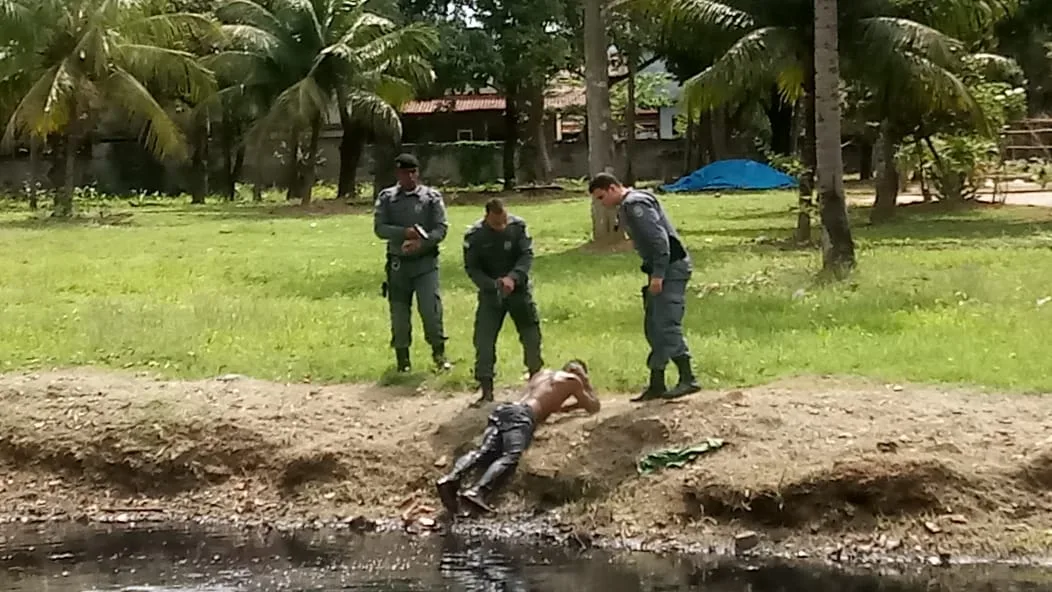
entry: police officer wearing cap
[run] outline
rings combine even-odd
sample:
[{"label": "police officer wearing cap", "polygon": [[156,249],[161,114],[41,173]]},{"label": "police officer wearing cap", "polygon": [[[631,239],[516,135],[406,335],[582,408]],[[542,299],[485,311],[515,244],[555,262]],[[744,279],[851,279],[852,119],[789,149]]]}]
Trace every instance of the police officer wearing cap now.
[{"label": "police officer wearing cap", "polygon": [[[651,349],[647,362],[650,372],[650,384],[640,395],[632,400],[636,402],[664,398],[677,398],[700,391],[692,368],[690,351],[683,335],[682,322],[685,314],[687,285],[692,275],[692,262],[678,233],[655,196],[649,192],[624,187],[613,174],[601,173],[591,180],[589,190],[593,197],[607,207],[617,207],[619,223],[626,229],[643,261],[641,269],[648,277],[648,284],[642,288],[645,335]],[[665,369],[671,360],[679,371],[679,382],[670,389],[666,390]]]},{"label": "police officer wearing cap", "polygon": [[439,276],[439,245],[446,237],[448,226],[444,201],[440,192],[418,182],[419,161],[412,154],[402,154],[395,159],[398,184],[380,191],[375,203],[374,232],[378,237],[387,241],[386,281],[383,290],[390,304],[391,346],[396,351],[396,367],[399,372],[409,372],[411,365],[409,352],[412,338],[411,304],[415,293],[426,340],[431,347],[435,365],[440,369],[448,369],[450,365],[446,359],[442,307]]},{"label": "police officer wearing cap", "polygon": [[540,319],[532,293],[530,277],[533,260],[532,240],[525,221],[517,216],[509,215],[501,199],[493,198],[485,204],[485,216],[468,229],[464,238],[464,269],[479,290],[474,329],[474,344],[476,352],[475,375],[481,387],[482,395],[475,406],[494,400],[494,368],[496,360],[496,343],[506,316],[510,316],[517,330],[523,349],[524,362],[531,377],[542,369]]}]

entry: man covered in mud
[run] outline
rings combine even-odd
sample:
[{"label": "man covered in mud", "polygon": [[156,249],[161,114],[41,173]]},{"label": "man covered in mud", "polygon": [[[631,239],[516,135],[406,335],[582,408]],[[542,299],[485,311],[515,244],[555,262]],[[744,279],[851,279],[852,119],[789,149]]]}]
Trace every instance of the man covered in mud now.
[{"label": "man covered in mud", "polygon": [[[536,426],[555,413],[569,413],[579,409],[595,415],[601,408],[591,385],[586,364],[579,360],[571,360],[560,370],[543,370],[535,374],[528,382],[524,396],[517,402],[498,405],[490,415],[479,447],[457,459],[451,472],[438,480],[436,486],[443,504],[452,516],[458,515],[460,509],[458,497],[477,509],[486,512],[493,512],[486,499],[499,483],[504,483],[513,474],[522,455],[531,443]],[[476,484],[463,492],[459,492],[462,478],[475,467],[486,467]]]}]

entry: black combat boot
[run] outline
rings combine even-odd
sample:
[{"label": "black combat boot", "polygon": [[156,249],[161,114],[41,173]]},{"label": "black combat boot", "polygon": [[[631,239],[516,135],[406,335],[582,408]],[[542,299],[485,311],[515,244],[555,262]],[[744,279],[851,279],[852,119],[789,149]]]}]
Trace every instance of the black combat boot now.
[{"label": "black combat boot", "polygon": [[411,369],[410,354],[408,348],[396,348],[396,368],[399,373],[408,373]]},{"label": "black combat boot", "polygon": [[685,355],[673,359],[679,374],[679,380],[677,384],[665,394],[665,398],[670,399],[678,398],[699,392],[701,389],[694,375],[691,365],[691,359],[689,355]]},{"label": "black combat boot", "polygon": [[642,402],[661,398],[666,395],[665,373],[663,369],[659,370],[652,369],[651,372],[649,387],[638,396],[632,399],[631,402]]},{"label": "black combat boot", "polygon": [[490,402],[494,401],[494,382],[492,377],[484,377],[479,379],[480,386],[482,392],[480,398],[471,405],[474,409],[480,407]]},{"label": "black combat boot", "polygon": [[432,346],[433,361],[437,370],[442,371],[450,370],[452,366],[448,361],[445,354],[445,348],[444,344]]}]

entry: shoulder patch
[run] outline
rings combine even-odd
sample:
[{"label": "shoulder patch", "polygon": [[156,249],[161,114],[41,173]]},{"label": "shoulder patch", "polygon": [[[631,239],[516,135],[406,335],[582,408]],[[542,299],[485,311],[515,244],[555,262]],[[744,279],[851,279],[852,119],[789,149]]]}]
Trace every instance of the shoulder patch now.
[{"label": "shoulder patch", "polygon": [[380,207],[382,201],[380,197],[377,197],[377,198],[374,203],[374,207]]},{"label": "shoulder patch", "polygon": [[637,203],[631,205],[629,209],[632,216],[636,218],[641,218],[644,214],[644,207],[641,203]]}]

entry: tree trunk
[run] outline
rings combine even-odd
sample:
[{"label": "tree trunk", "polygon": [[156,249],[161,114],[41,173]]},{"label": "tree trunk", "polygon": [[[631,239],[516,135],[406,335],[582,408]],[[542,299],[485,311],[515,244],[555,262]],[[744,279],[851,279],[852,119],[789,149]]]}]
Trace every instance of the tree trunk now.
[{"label": "tree trunk", "polygon": [[[609,89],[608,43],[603,8],[605,0],[584,0],[584,41],[588,130],[589,175],[594,176],[603,172],[613,172],[614,162],[614,147]],[[619,236],[616,230],[616,216],[614,210],[606,208],[598,201],[592,200],[593,241],[599,242],[616,240]]]},{"label": "tree trunk", "polygon": [[506,106],[504,114],[505,134],[503,149],[503,161],[502,165],[504,181],[503,185],[504,191],[513,191],[516,186],[516,154],[519,137],[518,112],[518,86],[514,83],[509,83],[506,92]]},{"label": "tree trunk", "polygon": [[401,138],[395,138],[384,136],[377,136],[374,143],[373,200],[377,197],[380,191],[395,184],[396,180],[394,160],[401,148]]},{"label": "tree trunk", "polygon": [[548,148],[547,121],[545,107],[545,91],[546,83],[544,79],[531,82],[525,89],[526,133],[527,145],[520,157],[522,164],[522,170],[526,175],[525,181],[534,183],[547,184],[552,181],[552,166]]},{"label": "tree trunk", "polygon": [[207,168],[208,164],[205,146],[207,145],[208,139],[205,127],[202,123],[195,122],[193,126],[192,139],[192,149],[190,165],[191,199],[191,205],[201,205],[206,203],[207,185]]},{"label": "tree trunk", "polygon": [[301,176],[301,166],[299,156],[300,135],[298,126],[294,126],[289,135],[286,151],[287,157],[287,177],[286,200],[292,200],[298,197],[301,184],[300,180]]},{"label": "tree trunk", "polygon": [[785,103],[776,87],[771,90],[770,103],[765,109],[771,130],[771,150],[775,155],[788,156],[793,153],[793,128],[794,110],[793,105]]},{"label": "tree trunk", "polygon": [[899,174],[895,157],[897,149],[897,142],[894,136],[890,121],[886,119],[882,123],[879,137],[876,144],[877,158],[876,196],[870,219],[871,223],[879,223],[890,219],[894,217],[899,189]]},{"label": "tree trunk", "polygon": [[867,139],[863,139],[858,142],[859,150],[859,172],[861,181],[867,181],[873,179],[874,173],[874,166],[873,159],[874,145]]},{"label": "tree trunk", "polygon": [[66,135],[64,139],[63,153],[64,157],[63,184],[61,191],[55,193],[53,217],[71,217],[73,212],[73,196],[76,179],[76,163],[78,143],[77,138],[71,135]]},{"label": "tree trunk", "polygon": [[625,128],[625,161],[623,181],[627,186],[634,185],[636,181],[633,166],[633,158],[635,153],[636,137],[636,119],[637,99],[636,95],[637,57],[634,47],[630,47],[626,57],[628,78],[627,83],[627,97],[624,116]]},{"label": "tree trunk", "polygon": [[361,158],[364,146],[363,127],[353,121],[345,109],[341,108],[340,112],[342,132],[342,137],[340,145],[340,165],[337,198],[353,202],[357,197],[357,171]]},{"label": "tree trunk", "polygon": [[220,137],[221,147],[221,157],[223,169],[223,183],[222,192],[227,201],[233,201],[236,197],[236,185],[238,177],[235,160],[235,143],[238,135],[235,122],[228,110],[224,110],[221,125]]},{"label": "tree trunk", "polygon": [[39,206],[39,201],[38,184],[40,177],[40,159],[41,144],[39,139],[34,136],[30,137],[30,164],[27,187],[26,186],[28,204],[31,210],[37,210]]},{"label": "tree trunk", "polygon": [[728,156],[728,110],[726,106],[722,106],[711,110],[709,120],[710,124],[709,129],[709,137],[712,156],[713,161],[725,160]]},{"label": "tree trunk", "polygon": [[694,170],[693,166],[695,149],[695,133],[696,121],[691,111],[687,112],[687,123],[684,140],[685,144],[684,169],[688,173]]},{"label": "tree trunk", "polygon": [[841,135],[837,14],[838,0],[815,0],[815,128],[821,132],[816,138],[816,154],[823,233],[823,269],[838,278],[844,278],[855,265],[855,250],[848,217],[843,178]]},{"label": "tree trunk", "polygon": [[316,177],[316,161],[323,119],[319,113],[314,118],[311,124],[311,128],[309,142],[306,154],[306,162],[304,163],[302,179],[302,186],[300,191],[301,205],[310,205],[312,198],[312,193]]},{"label": "tree trunk", "polygon": [[805,79],[805,135],[801,158],[803,170],[799,178],[798,218],[795,236],[795,240],[799,243],[808,243],[812,240],[811,217],[811,209],[813,208],[814,178],[816,163],[816,106],[814,69],[809,68],[808,78]]},{"label": "tree trunk", "polygon": [[253,192],[253,202],[258,203],[263,202],[264,184],[263,166],[264,160],[264,156],[263,143],[253,152],[254,178],[252,190]]}]

